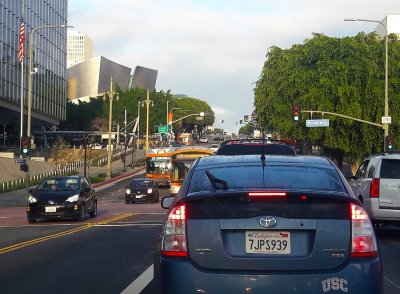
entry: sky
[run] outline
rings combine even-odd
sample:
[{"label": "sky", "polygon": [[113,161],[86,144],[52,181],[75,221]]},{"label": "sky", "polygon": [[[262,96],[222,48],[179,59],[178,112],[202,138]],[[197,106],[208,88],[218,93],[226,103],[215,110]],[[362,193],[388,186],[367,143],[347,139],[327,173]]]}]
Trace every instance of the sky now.
[{"label": "sky", "polygon": [[[338,37],[353,36],[362,31],[368,33],[374,30],[380,24],[364,22],[345,22],[344,18],[356,18],[382,21],[386,15],[400,14],[400,0],[394,0],[217,0],[69,0],[68,15],[68,24],[91,38],[94,44],[94,56],[102,56],[133,69],[138,65],[158,70],[156,89],[165,92],[170,90],[172,94],[183,94],[206,101],[214,111],[216,122],[213,127],[222,128],[229,133],[238,133],[240,126],[239,121],[246,115],[250,115],[254,109],[254,83],[259,79],[268,49],[273,45],[285,49],[311,38],[313,33],[321,33],[330,37]],[[224,123],[217,122],[224,119]]]}]

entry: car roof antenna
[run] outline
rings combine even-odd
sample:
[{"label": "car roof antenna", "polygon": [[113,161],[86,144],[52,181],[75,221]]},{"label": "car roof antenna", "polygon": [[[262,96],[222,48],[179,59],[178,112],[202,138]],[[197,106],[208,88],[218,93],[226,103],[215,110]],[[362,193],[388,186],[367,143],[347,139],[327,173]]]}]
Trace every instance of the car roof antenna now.
[{"label": "car roof antenna", "polygon": [[265,163],[266,157],[264,153],[263,152],[260,158],[261,159],[263,163]]}]

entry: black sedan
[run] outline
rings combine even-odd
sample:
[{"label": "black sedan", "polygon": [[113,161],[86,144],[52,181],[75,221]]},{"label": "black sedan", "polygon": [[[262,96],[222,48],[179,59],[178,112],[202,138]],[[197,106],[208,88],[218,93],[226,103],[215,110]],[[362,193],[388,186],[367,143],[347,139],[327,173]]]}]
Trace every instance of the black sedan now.
[{"label": "black sedan", "polygon": [[40,183],[35,189],[30,189],[27,206],[27,217],[29,223],[36,222],[37,219],[58,219],[71,218],[82,221],[84,220],[87,213],[92,217],[97,217],[97,197],[89,182],[83,176],[56,176],[47,178]]},{"label": "black sedan", "polygon": [[159,201],[159,191],[157,186],[154,180],[149,179],[145,178],[139,178],[132,180],[128,186],[126,186],[126,190],[125,197],[126,204],[138,202],[150,201],[154,203]]}]

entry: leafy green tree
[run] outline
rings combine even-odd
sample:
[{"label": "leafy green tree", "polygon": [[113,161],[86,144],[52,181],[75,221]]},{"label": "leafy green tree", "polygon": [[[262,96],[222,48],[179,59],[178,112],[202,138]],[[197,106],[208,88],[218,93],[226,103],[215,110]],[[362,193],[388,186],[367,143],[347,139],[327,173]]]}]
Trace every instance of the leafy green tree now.
[{"label": "leafy green tree", "polygon": [[[360,33],[354,37],[336,38],[328,37],[322,34],[315,34],[301,45],[297,44],[286,50],[275,47],[269,49],[260,78],[257,82],[255,90],[255,108],[261,124],[267,129],[272,129],[284,137],[293,137],[309,141],[315,144],[322,146],[339,157],[345,155],[351,158],[359,158],[372,153],[382,151],[383,145],[383,133],[382,129],[348,119],[339,118],[335,116],[314,114],[313,119],[326,118],[330,119],[330,128],[305,128],[305,120],[311,118],[308,113],[302,113],[302,123],[295,123],[291,117],[291,108],[294,103],[300,103],[303,110],[315,110],[333,112],[377,123],[381,123],[384,105],[384,40],[374,33],[367,34]],[[399,114],[400,102],[398,89],[400,85],[399,74],[400,67],[397,61],[400,55],[400,45],[395,36],[391,34],[389,45],[389,78],[390,87],[389,94],[390,114],[392,118],[391,133],[396,134],[399,129]]]},{"label": "leafy green tree", "polygon": [[[174,121],[190,114],[203,112],[207,113],[202,120],[197,120],[194,115],[174,124],[174,131],[182,130],[191,131],[196,128],[199,132],[209,125],[214,124],[214,113],[208,103],[199,99],[187,97],[180,99],[173,99],[174,96],[169,91],[165,92],[149,91],[149,98],[151,102],[149,106],[149,133],[157,132],[157,127],[166,125],[167,115],[166,113],[167,101],[173,100],[169,104],[169,111],[174,107],[181,108],[173,111]],[[107,131],[109,118],[109,99],[104,100],[100,98],[90,100],[90,102],[79,102],[79,104],[75,104],[71,102],[67,102],[67,120],[60,125],[60,128],[64,130],[92,130]],[[129,124],[137,118],[140,113],[140,133],[143,135],[146,131],[146,125],[147,107],[145,102],[147,98],[147,90],[138,88],[122,91],[116,86],[119,96],[119,100],[114,99],[112,106],[112,120],[124,127],[125,115],[125,108],[127,115],[127,123]],[[133,123],[128,129],[131,133],[133,127]]]}]

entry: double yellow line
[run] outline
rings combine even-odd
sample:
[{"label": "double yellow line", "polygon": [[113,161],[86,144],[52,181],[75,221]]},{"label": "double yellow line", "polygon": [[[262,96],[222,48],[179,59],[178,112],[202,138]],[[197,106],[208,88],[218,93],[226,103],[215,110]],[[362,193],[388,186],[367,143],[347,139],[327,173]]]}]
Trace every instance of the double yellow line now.
[{"label": "double yellow line", "polygon": [[104,225],[133,215],[132,213],[128,213],[109,219],[96,223],[90,223],[76,228],[58,233],[43,237],[11,245],[6,247],[0,248],[0,255],[9,252],[25,247],[42,242],[60,237],[79,232],[93,227],[99,225]]}]

